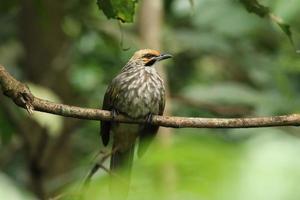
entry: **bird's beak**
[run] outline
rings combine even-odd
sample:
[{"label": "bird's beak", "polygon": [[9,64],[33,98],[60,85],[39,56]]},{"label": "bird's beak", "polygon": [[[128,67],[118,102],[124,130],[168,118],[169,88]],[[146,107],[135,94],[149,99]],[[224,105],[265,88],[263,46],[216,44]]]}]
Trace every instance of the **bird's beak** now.
[{"label": "bird's beak", "polygon": [[145,66],[151,66],[155,63],[159,61],[164,60],[170,58],[172,58],[172,55],[168,54],[161,54],[159,55],[155,57],[154,57],[147,62],[146,61]]},{"label": "bird's beak", "polygon": [[161,54],[153,59],[157,60],[155,61],[159,61],[167,59],[174,57],[173,56],[169,54],[163,54],[165,53]]}]

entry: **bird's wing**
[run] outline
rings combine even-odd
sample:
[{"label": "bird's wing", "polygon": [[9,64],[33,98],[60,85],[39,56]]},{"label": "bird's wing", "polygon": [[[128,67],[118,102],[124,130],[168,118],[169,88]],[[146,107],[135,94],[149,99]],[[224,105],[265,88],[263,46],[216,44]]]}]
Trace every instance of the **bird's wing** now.
[{"label": "bird's wing", "polygon": [[[113,109],[113,105],[114,99],[116,93],[114,87],[112,87],[112,85],[108,87],[104,97],[102,108],[103,110],[107,110],[111,111]],[[109,143],[111,123],[110,121],[100,121],[101,130],[100,131],[101,136],[102,140],[102,141],[105,147],[108,143]]]},{"label": "bird's wing", "polygon": [[[140,132],[139,144],[138,151],[138,156],[141,157],[145,152],[154,138],[157,132],[158,132],[159,126],[153,125],[151,125],[145,124]],[[165,98],[163,98],[160,103],[159,106],[159,111],[158,115],[163,115],[164,110],[165,106]]]}]

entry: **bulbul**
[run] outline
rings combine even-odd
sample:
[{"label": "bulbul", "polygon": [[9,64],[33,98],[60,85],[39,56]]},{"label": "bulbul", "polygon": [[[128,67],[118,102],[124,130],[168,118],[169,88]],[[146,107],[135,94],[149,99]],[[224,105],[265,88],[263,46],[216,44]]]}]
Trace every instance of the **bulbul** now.
[{"label": "bulbul", "polygon": [[[104,97],[102,109],[111,111],[113,115],[122,114],[130,118],[137,119],[147,119],[148,123],[151,119],[152,115],[163,115],[165,104],[165,89],[163,81],[155,69],[155,64],[160,61],[173,57],[169,54],[162,54],[158,51],[149,49],[145,49],[135,52],[134,54],[118,75],[112,80],[107,89]],[[157,133],[159,126],[151,125],[149,123],[141,124],[130,124],[105,121],[101,121],[101,133],[102,141],[105,146],[109,143],[110,137],[113,141],[112,148],[112,154],[110,164],[110,168],[112,172],[122,168],[126,170],[130,175],[132,165],[136,140],[139,138],[138,154],[140,155],[144,152],[151,140]]]}]

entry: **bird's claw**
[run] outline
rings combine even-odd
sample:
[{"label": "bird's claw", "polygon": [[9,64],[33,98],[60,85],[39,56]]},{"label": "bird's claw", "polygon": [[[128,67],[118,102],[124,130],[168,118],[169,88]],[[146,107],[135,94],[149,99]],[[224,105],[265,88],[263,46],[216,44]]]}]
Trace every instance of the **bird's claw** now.
[{"label": "bird's claw", "polygon": [[113,108],[111,112],[112,114],[112,119],[114,119],[118,116],[116,115],[120,115],[119,114],[118,110],[114,109]]},{"label": "bird's claw", "polygon": [[146,116],[145,122],[148,124],[151,124],[153,119],[153,115],[154,114],[150,113]]},{"label": "bird's claw", "polygon": [[[24,105],[25,108],[30,115],[33,114],[34,106],[32,105],[33,99],[32,95],[31,94],[31,93],[22,92],[22,94],[21,92],[18,96],[18,99],[20,104]],[[26,87],[28,88],[27,85]]]}]

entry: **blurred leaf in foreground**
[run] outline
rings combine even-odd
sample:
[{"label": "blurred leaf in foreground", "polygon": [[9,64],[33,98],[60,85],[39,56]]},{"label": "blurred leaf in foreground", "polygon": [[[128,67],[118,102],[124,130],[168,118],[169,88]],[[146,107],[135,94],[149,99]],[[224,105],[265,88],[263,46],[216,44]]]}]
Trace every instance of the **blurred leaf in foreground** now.
[{"label": "blurred leaf in foreground", "polygon": [[112,18],[115,19],[119,20],[124,23],[127,22],[133,22],[134,15],[135,11],[135,4],[138,2],[135,0],[98,0],[97,3],[98,7],[102,10],[108,19]]},{"label": "blurred leaf in foreground", "polygon": [[[233,135],[237,136],[248,135],[248,139],[238,141],[223,139],[216,135],[209,134],[211,130],[195,130],[189,129],[181,130],[182,135],[175,136],[174,141],[174,145],[169,149],[161,149],[158,144],[153,144],[152,149],[141,158],[135,160],[131,181],[131,189],[128,196],[128,200],[177,199],[183,199],[196,200],[200,199],[221,200],[232,200],[230,199],[243,200],[254,199],[258,200],[271,199],[275,200],[286,199],[299,199],[300,195],[297,189],[300,175],[299,170],[300,163],[297,157],[300,151],[300,141],[282,131],[274,128],[260,130],[256,129],[235,130]],[[109,188],[109,178],[105,172],[100,171],[83,193],[72,187],[73,192],[69,193],[64,199],[73,199],[80,196],[83,199],[110,199]],[[168,184],[173,184],[175,189],[172,191],[168,190],[169,187],[163,178],[173,172],[167,167],[169,163],[176,168],[175,181]],[[120,181],[120,189],[122,186],[122,181]]]}]

